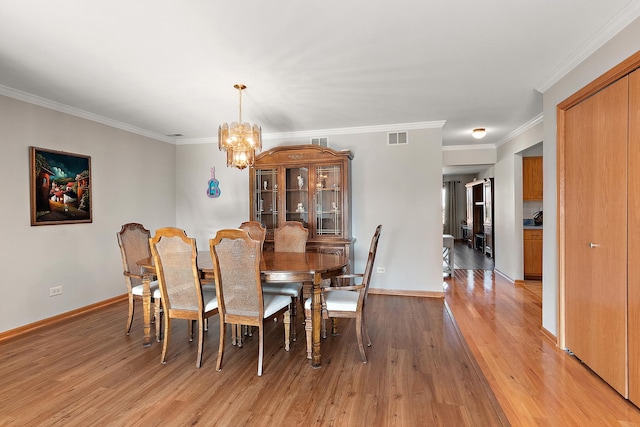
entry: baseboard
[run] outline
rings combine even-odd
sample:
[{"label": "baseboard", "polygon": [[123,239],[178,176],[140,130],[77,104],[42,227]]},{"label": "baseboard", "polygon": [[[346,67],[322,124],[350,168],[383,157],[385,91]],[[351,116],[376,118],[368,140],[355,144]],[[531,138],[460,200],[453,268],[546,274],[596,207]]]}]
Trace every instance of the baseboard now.
[{"label": "baseboard", "polygon": [[514,281],[514,285],[517,286],[523,286],[527,283],[523,280],[518,279]]},{"label": "baseboard", "polygon": [[384,295],[395,296],[407,296],[416,297],[439,298],[444,298],[444,292],[432,291],[401,290],[386,289],[374,288],[369,288],[369,293],[372,294]]},{"label": "baseboard", "polygon": [[104,307],[127,299],[128,298],[127,293],[119,296],[102,301],[86,306],[45,319],[29,324],[10,330],[0,333],[0,342],[19,336],[37,329],[81,315]]},{"label": "baseboard", "polygon": [[557,337],[552,333],[550,331],[543,327],[541,327],[541,330],[543,337],[547,339],[553,343],[553,345],[558,346],[558,344]]}]

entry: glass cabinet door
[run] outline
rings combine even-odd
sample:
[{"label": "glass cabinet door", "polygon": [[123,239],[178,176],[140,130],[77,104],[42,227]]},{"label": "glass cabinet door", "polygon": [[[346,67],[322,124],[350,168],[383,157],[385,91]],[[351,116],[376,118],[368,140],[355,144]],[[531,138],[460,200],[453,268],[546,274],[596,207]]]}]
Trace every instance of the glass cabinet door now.
[{"label": "glass cabinet door", "polygon": [[272,234],[274,229],[278,227],[278,200],[277,169],[258,169],[256,173],[254,193],[256,198],[254,202],[255,211],[254,216],[259,223],[268,230],[266,232]]},{"label": "glass cabinet door", "polygon": [[339,165],[333,165],[329,166],[321,166],[315,168],[315,197],[316,209],[315,211],[316,235],[320,236],[324,235],[339,236],[342,234],[342,212],[343,212],[341,188],[341,169]]},{"label": "glass cabinet door", "polygon": [[286,212],[285,221],[300,221],[305,228],[309,227],[309,175],[309,171],[307,167],[296,167],[285,169],[285,208]]}]

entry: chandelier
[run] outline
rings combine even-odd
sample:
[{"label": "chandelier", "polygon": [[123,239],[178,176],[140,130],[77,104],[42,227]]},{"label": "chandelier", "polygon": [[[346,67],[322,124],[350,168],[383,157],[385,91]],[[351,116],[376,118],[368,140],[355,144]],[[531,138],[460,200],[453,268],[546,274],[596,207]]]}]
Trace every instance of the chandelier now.
[{"label": "chandelier", "polygon": [[260,151],[262,147],[261,134],[261,128],[257,125],[250,126],[252,124],[242,122],[242,90],[246,89],[246,86],[242,84],[235,84],[234,88],[238,89],[239,93],[239,121],[230,124],[225,123],[219,126],[218,135],[219,149],[227,151],[227,166],[243,169],[254,164],[255,150]]}]

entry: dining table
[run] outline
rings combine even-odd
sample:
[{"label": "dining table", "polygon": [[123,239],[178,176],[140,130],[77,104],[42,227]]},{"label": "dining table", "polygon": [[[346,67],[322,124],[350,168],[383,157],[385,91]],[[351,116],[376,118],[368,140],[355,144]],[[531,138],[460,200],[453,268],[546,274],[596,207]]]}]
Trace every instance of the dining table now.
[{"label": "dining table", "polygon": [[[323,280],[332,279],[347,272],[349,265],[349,258],[342,255],[333,253],[307,252],[300,253],[263,251],[260,264],[261,281],[271,283],[283,283],[312,282],[311,304],[312,316],[312,345],[311,366],[316,367],[321,367],[321,324],[322,316],[321,291]],[[152,257],[140,260],[136,263],[144,269],[143,282],[144,330],[143,346],[147,347],[151,346],[151,317],[150,312],[151,302],[150,283],[156,275],[156,269]],[[197,251],[197,264],[202,278],[210,281],[214,281],[213,262],[209,251]]]}]

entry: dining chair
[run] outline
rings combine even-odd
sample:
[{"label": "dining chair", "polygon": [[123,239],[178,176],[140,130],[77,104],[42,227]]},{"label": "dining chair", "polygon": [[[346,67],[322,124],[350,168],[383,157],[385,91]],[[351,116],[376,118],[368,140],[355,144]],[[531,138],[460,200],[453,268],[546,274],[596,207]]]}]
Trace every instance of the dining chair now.
[{"label": "dining chair", "polygon": [[150,241],[151,252],[155,263],[164,311],[164,336],[161,363],[165,364],[171,329],[171,319],[185,319],[189,321],[189,340],[193,341],[193,322],[197,321],[198,331],[198,343],[196,367],[200,368],[202,359],[204,336],[205,319],[218,313],[218,301],[215,292],[203,290],[200,283],[200,275],[197,265],[197,251],[195,239],[189,238],[183,230],[169,227],[157,230],[155,235]]},{"label": "dining chair", "polygon": [[217,365],[216,369],[220,372],[223,356],[226,324],[257,326],[259,331],[259,343],[258,376],[262,376],[263,366],[264,342],[264,320],[274,318],[283,315],[284,320],[285,338],[284,344],[285,350],[289,350],[290,314],[289,309],[290,297],[283,295],[263,293],[260,274],[260,261],[261,257],[260,242],[252,239],[245,230],[237,229],[225,229],[217,232],[215,237],[209,241],[219,306],[220,322],[220,338]]},{"label": "dining chair", "polygon": [[260,222],[256,221],[246,221],[241,224],[239,228],[247,231],[249,235],[252,239],[260,241],[261,245],[260,246],[260,251],[264,250],[263,249],[264,243],[266,236],[266,228],[264,228]]},{"label": "dining chair", "polygon": [[[308,229],[303,227],[301,223],[297,221],[286,221],[282,226],[274,230],[274,252],[295,252],[302,253],[306,251],[306,245],[308,237]],[[296,342],[297,308],[298,300],[302,300],[303,284],[299,283],[263,283],[263,292],[268,293],[291,296],[291,316],[294,327],[292,329],[292,340]]]},{"label": "dining chair", "polygon": [[[342,286],[327,287],[323,286],[322,293],[323,337],[326,337],[325,320],[339,318],[356,318],[356,332],[358,345],[363,363],[368,363],[363,342],[363,334],[369,347],[371,343],[365,320],[365,306],[379,240],[381,232],[382,225],[378,225],[372,238],[364,273],[358,274],[345,274],[337,277],[337,283],[351,283],[354,279],[362,278],[361,283]],[[311,310],[311,297],[305,301],[305,326],[307,346],[307,357],[311,359],[312,345]]]},{"label": "dining chair", "polygon": [[[145,270],[136,263],[142,259],[152,257],[149,246],[150,232],[142,224],[136,223],[127,223],[122,226],[120,231],[116,233],[121,255],[123,266],[123,272],[128,293],[128,317],[126,327],[126,334],[129,335],[133,320],[135,308],[135,300],[142,301],[143,293],[143,287],[142,282]],[[161,330],[161,295],[157,280],[152,280],[150,287],[150,291],[154,307],[153,313],[150,313],[151,319],[155,318],[156,330],[156,340],[160,342]]]},{"label": "dining chair", "polygon": [[[266,235],[266,227],[265,229],[259,221],[245,221],[238,227],[241,229],[247,231],[250,237],[254,240],[260,241],[260,251],[262,252]],[[236,327],[232,327],[232,345],[242,346],[243,335],[252,336],[252,330],[250,326],[246,325],[236,325]]]},{"label": "dining chair", "polygon": [[287,221],[282,225],[274,230],[274,251],[279,252],[305,252],[308,235],[308,229],[304,227],[299,221]]}]

